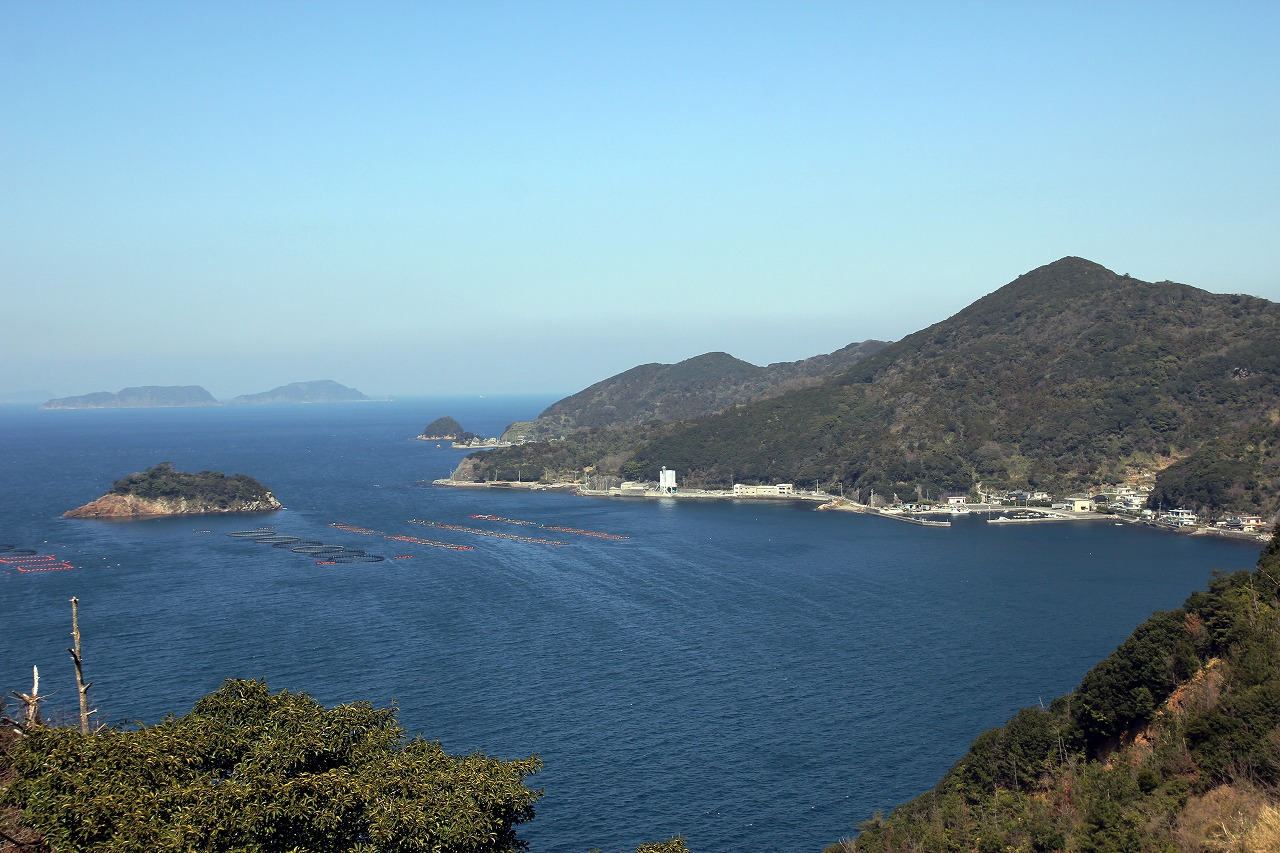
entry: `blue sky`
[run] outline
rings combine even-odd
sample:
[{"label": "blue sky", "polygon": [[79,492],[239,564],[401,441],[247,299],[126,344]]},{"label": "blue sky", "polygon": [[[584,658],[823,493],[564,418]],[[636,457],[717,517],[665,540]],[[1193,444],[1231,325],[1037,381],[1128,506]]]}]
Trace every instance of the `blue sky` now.
[{"label": "blue sky", "polygon": [[1280,50],[1280,3],[882,2],[50,3],[0,2],[0,265],[7,322],[0,338],[0,392],[39,388],[61,396],[142,384],[201,384],[221,398],[300,380],[331,378],[373,394],[569,392],[635,365],[722,350],[758,364],[802,358],[868,338],[894,339],[945,317],[1028,270],[1069,254],[1087,257],[1121,273],[1280,300]]}]

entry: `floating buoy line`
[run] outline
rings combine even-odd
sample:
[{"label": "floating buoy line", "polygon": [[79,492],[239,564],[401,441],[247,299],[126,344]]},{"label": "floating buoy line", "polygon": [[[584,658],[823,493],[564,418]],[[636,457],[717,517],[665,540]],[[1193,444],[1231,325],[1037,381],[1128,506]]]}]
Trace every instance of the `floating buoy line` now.
[{"label": "floating buoy line", "polygon": [[469,516],[475,519],[493,521],[511,524],[530,526],[536,526],[545,530],[610,540],[625,540],[631,538],[627,536],[562,526],[543,525],[533,521],[515,519],[483,514]]},{"label": "floating buoy line", "polygon": [[328,526],[349,532],[365,535],[382,535],[382,532],[366,528],[339,522],[331,522]]},{"label": "floating buoy line", "polygon": [[474,546],[463,545],[402,535],[384,535],[386,539],[430,546],[449,550],[468,551],[474,550]]},{"label": "floating buoy line", "polygon": [[[362,550],[277,533],[274,528],[264,527],[259,529],[228,533],[230,537],[247,538],[257,543],[317,558],[316,565],[331,565],[361,562],[380,562],[387,559],[381,555],[370,554]],[[518,535],[427,520],[409,519],[408,523],[466,534],[539,545],[562,546],[570,543],[560,540]],[[380,536],[388,540],[457,551],[473,551],[473,546],[397,534],[389,534],[379,530],[342,522],[330,522],[328,526],[341,531],[369,536]],[[542,525],[537,522],[476,513],[472,518],[538,528],[551,531],[608,540],[627,540],[627,536],[569,527]],[[391,559],[413,559],[411,554],[393,555]]]},{"label": "floating buoy line", "polygon": [[[344,531],[367,535],[381,535],[385,539],[424,545],[451,550],[474,550],[473,546],[467,546],[450,543],[401,535],[386,534],[380,531],[339,522],[333,522],[328,525]],[[398,555],[392,559],[410,559],[412,555]]]},{"label": "floating buoy line", "polygon": [[625,540],[630,538],[627,536],[560,526],[549,526],[543,525],[542,529],[571,534],[591,537],[610,540]]},{"label": "floating buoy line", "polygon": [[494,521],[518,525],[533,526],[540,526],[537,522],[531,521],[514,519],[484,514],[474,514],[469,517],[476,519]]},{"label": "floating buoy line", "polygon": [[11,566],[21,573],[33,573],[69,570],[75,568],[72,564],[60,559],[54,555],[40,554],[34,549],[28,548],[19,548],[11,544],[0,544],[0,564]]},{"label": "floating buoy line", "polygon": [[317,565],[327,565],[361,563],[375,563],[384,561],[386,557],[376,554],[370,554],[360,549],[351,549],[341,545],[330,544],[315,540],[305,540],[300,537],[279,534],[272,528],[259,528],[254,530],[233,532],[226,535],[235,538],[247,538],[258,544],[265,544],[275,548],[303,555],[323,558],[315,561]]},{"label": "floating buoy line", "polygon": [[539,544],[555,546],[567,545],[568,543],[562,541],[521,536],[480,529],[425,520],[409,519],[408,523],[415,524],[474,535],[486,536],[496,538],[533,544]]}]

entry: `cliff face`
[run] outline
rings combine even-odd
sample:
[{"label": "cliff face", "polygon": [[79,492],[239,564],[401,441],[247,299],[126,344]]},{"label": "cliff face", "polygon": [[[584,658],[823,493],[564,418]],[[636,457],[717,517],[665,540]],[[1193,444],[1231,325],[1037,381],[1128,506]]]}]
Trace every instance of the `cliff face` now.
[{"label": "cliff face", "polygon": [[225,503],[180,498],[143,498],[130,494],[107,494],[88,504],[64,513],[63,518],[134,518],[172,515],[253,512],[279,510],[285,507],[268,491],[262,499]]}]

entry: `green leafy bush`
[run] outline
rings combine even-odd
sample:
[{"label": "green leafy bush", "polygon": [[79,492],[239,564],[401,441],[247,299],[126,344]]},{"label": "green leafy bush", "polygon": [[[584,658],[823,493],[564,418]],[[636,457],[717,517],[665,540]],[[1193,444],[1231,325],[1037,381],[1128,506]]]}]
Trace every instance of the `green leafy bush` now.
[{"label": "green leafy bush", "polygon": [[302,851],[498,853],[523,849],[515,826],[532,818],[539,793],[524,783],[541,765],[536,757],[506,762],[481,755],[451,756],[438,743],[406,738],[392,711],[361,703],[326,709],[305,693],[272,692],[260,681],[228,680],[220,690],[200,700],[189,714],[135,730],[110,730],[88,735],[67,729],[35,729],[17,741],[5,759],[17,777],[0,798],[0,806],[21,808],[23,821],[60,851]]}]

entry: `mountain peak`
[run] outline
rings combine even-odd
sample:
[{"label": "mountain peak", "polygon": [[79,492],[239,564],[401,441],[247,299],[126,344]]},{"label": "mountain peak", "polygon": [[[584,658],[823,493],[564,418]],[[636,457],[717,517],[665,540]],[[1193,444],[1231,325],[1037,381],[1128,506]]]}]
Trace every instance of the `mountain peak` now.
[{"label": "mountain peak", "polygon": [[1024,283],[1029,281],[1041,286],[1064,287],[1074,290],[1113,286],[1117,282],[1129,279],[1127,275],[1121,275],[1095,262],[1075,256],[1068,256],[1034,269],[1020,276],[1012,284]]}]

